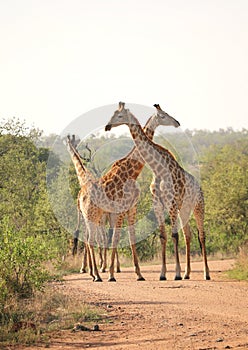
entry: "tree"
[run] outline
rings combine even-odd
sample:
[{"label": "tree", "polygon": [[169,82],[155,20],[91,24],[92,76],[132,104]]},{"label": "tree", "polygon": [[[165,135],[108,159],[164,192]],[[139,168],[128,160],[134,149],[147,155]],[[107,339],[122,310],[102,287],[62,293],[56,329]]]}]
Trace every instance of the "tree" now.
[{"label": "tree", "polygon": [[[38,149],[34,143],[40,135],[39,131],[27,127],[18,120],[12,119],[0,125],[0,227],[1,235],[0,268],[1,272],[0,279],[0,297],[11,295],[10,291],[21,292],[40,286],[44,281],[45,274],[41,273],[44,268],[43,263],[49,259],[61,256],[68,245],[66,237],[66,232],[60,225],[55,216],[51,207],[46,188],[46,171],[49,152],[44,148]],[[57,172],[56,167],[52,172]]]},{"label": "tree", "polygon": [[226,252],[230,251],[235,252],[248,238],[248,176],[247,172],[248,162],[248,140],[244,139],[224,146],[216,146],[212,147],[203,159],[202,176],[202,184],[205,195],[206,203],[206,223],[207,229],[211,231],[211,250],[216,251],[220,250]]}]

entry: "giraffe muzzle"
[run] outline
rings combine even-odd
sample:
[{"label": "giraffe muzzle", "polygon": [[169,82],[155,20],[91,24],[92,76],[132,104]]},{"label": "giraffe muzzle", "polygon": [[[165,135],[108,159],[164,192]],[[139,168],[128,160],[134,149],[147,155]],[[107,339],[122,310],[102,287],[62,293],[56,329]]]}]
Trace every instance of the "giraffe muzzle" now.
[{"label": "giraffe muzzle", "polygon": [[112,127],[112,125],[111,124],[107,124],[105,127],[105,131],[110,131]]},{"label": "giraffe muzzle", "polygon": [[178,127],[180,127],[180,123],[175,119],[176,125],[175,124],[176,129]]}]

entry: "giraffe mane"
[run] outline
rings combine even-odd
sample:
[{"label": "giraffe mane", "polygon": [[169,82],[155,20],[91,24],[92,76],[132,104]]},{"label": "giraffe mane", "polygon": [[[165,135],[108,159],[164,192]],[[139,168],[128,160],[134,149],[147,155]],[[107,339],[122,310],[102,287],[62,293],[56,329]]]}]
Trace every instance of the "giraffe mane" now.
[{"label": "giraffe mane", "polygon": [[175,161],[176,159],[176,158],[174,154],[169,150],[165,148],[158,144],[154,143],[155,146],[158,151],[163,154],[165,152],[171,156]]}]

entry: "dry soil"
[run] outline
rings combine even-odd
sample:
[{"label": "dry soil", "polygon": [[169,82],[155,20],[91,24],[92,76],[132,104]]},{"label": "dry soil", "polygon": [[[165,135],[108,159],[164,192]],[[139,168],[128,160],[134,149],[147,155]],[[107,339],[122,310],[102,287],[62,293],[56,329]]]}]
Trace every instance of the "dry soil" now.
[{"label": "dry soil", "polygon": [[[190,280],[174,281],[174,265],[168,265],[167,281],[159,281],[160,266],[142,266],[142,273],[146,280],[138,282],[132,268],[123,268],[121,273],[116,275],[117,282],[107,282],[108,274],[102,274],[103,282],[94,283],[87,274],[75,274],[67,276],[62,284],[55,284],[54,287],[88,302],[101,307],[109,318],[98,325],[100,331],[81,331],[73,332],[69,330],[57,332],[50,341],[49,348],[53,350],[63,349],[67,350],[88,348],[105,350],[148,349],[162,350],[187,349],[203,350],[212,349],[248,349],[248,283],[228,279],[223,272],[231,268],[233,264],[233,260],[225,260],[221,261],[210,261],[211,281],[203,280],[202,262],[192,262],[192,272]],[[30,347],[29,350],[38,349],[38,347]]]}]

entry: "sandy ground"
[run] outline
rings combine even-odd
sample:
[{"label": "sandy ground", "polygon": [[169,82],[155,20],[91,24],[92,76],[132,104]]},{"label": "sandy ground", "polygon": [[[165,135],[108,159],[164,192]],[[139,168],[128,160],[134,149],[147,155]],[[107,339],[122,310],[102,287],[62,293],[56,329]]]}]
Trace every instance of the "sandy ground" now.
[{"label": "sandy ground", "polygon": [[[100,331],[89,332],[85,331],[72,332],[71,330],[57,332],[50,341],[49,348],[53,350],[63,349],[67,350],[88,348],[106,350],[135,349],[164,349],[193,349],[197,350],[218,349],[248,349],[248,282],[229,281],[222,272],[232,267],[233,260],[209,261],[211,277],[210,281],[203,280],[202,263],[192,263],[192,272],[190,280],[174,281],[174,265],[168,265],[167,281],[159,281],[160,266],[142,266],[142,273],[146,280],[138,282],[132,268],[123,268],[121,274],[116,274],[117,282],[107,282],[108,274],[102,274],[103,283],[94,283],[88,275],[73,274],[65,277],[65,282],[55,286],[67,293],[75,294],[84,301],[97,305],[104,309],[109,318],[107,322],[98,323]],[[38,349],[38,347],[29,347],[29,350]]]}]

